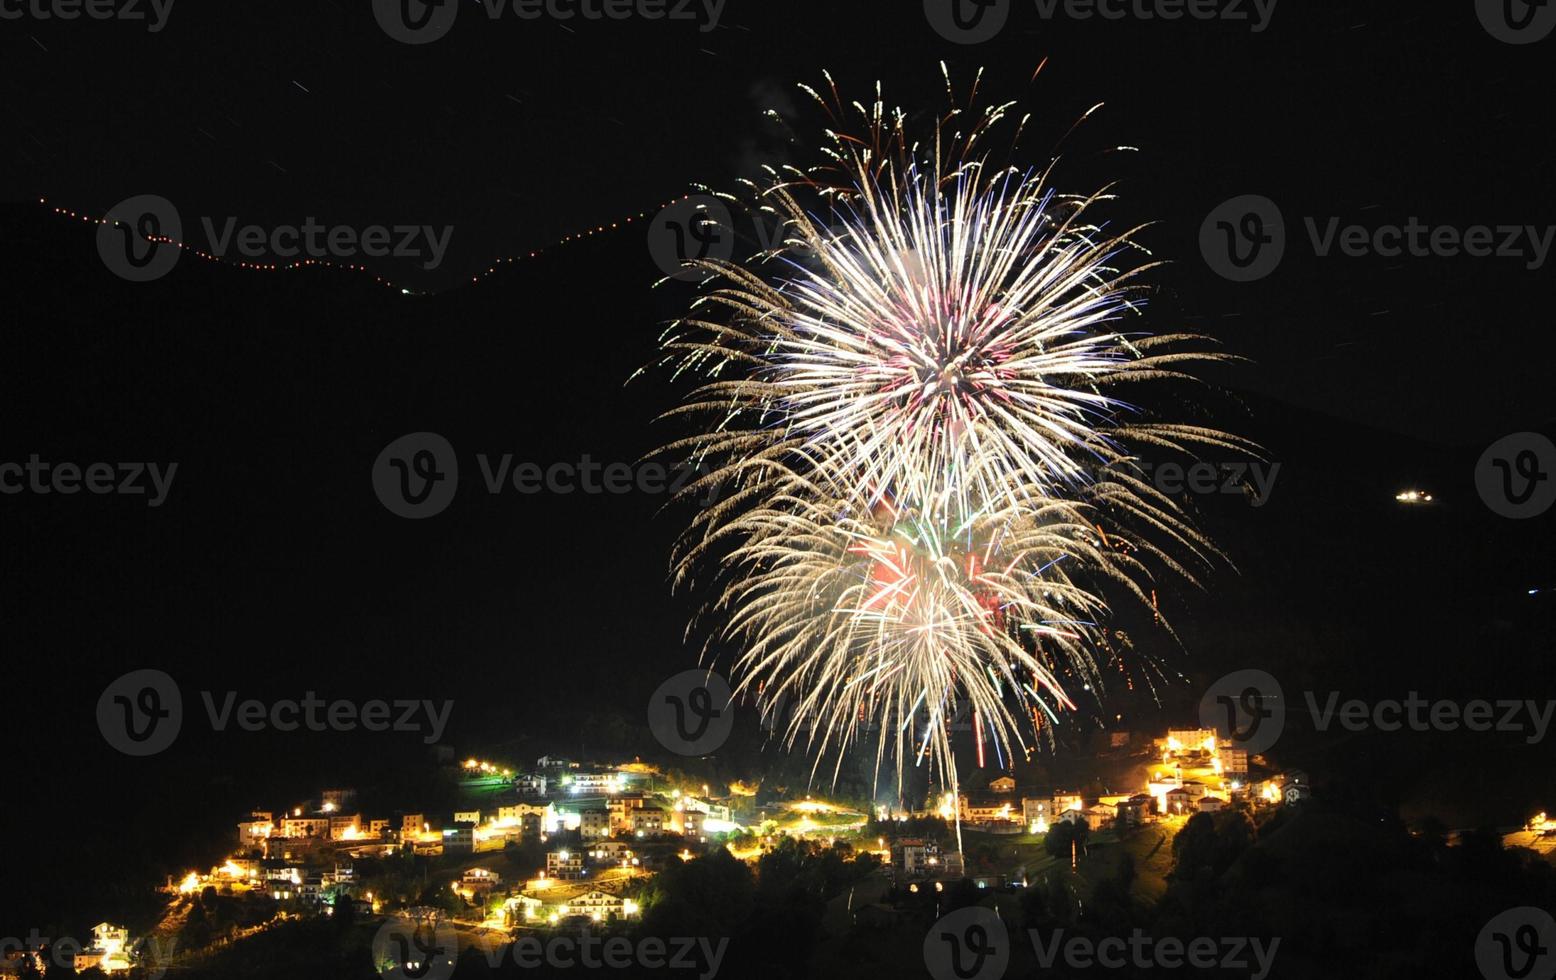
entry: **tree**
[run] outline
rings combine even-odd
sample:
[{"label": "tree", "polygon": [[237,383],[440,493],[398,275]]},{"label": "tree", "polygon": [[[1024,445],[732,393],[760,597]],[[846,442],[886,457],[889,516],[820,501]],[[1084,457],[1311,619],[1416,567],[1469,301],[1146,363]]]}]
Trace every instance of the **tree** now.
[{"label": "tree", "polygon": [[1189,878],[1200,868],[1212,865],[1216,847],[1216,834],[1213,820],[1209,814],[1198,813],[1190,817],[1182,829],[1173,837],[1172,850],[1174,858],[1174,868],[1170,875],[1175,878]]},{"label": "tree", "polygon": [[338,928],[342,931],[350,930],[355,920],[355,906],[352,898],[343,887],[334,893],[332,917]]},{"label": "tree", "polygon": [[1059,820],[1051,827],[1045,837],[1045,851],[1055,859],[1068,860],[1072,853],[1072,844],[1074,851],[1083,851],[1089,836],[1089,826],[1085,821]]}]

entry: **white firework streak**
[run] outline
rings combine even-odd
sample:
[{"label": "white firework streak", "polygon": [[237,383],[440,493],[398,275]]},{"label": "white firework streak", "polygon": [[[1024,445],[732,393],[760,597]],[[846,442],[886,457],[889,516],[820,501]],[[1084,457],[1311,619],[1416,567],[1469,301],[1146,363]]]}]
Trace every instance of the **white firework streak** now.
[{"label": "white firework streak", "polygon": [[920,519],[886,510],[841,515],[839,505],[781,496],[723,526],[718,533],[739,542],[726,559],[731,583],[716,605],[723,639],[741,644],[739,690],[757,691],[766,710],[788,709],[780,734],[790,747],[801,739],[815,757],[813,773],[828,756],[840,764],[849,745],[876,730],[876,771],[892,755],[900,784],[904,764],[930,757],[947,779],[952,717],[971,712],[1007,755],[1027,745],[1023,722],[1037,706],[1047,714],[1073,706],[1054,674],[1055,657],[1095,680],[1090,620],[1103,610],[1097,597],[1070,582],[1060,567],[1067,559],[1090,566],[1107,562],[1087,524],[1075,522],[1075,509],[1063,502],[976,518],[950,535],[941,534],[942,518]]},{"label": "white firework streak", "polygon": [[[696,515],[676,555],[677,584],[710,565],[724,586],[709,610],[727,618],[721,635],[745,644],[738,671],[768,709],[788,698],[799,706],[786,734],[791,746],[804,725],[817,760],[854,742],[864,726],[878,727],[877,770],[889,750],[901,765],[931,746],[940,765],[951,761],[947,713],[969,704],[1006,752],[1023,741],[1012,704],[1070,707],[1053,668],[1098,682],[1092,629],[1067,625],[1101,620],[1107,603],[1081,583],[1113,579],[1146,602],[1154,565],[1187,578],[1217,554],[1177,503],[1145,482],[1135,464],[1141,446],[1183,453],[1205,445],[1251,453],[1253,445],[1210,428],[1150,420],[1116,394],[1123,384],[1191,379],[1182,364],[1221,358],[1194,348],[1195,336],[1124,333],[1119,322],[1140,312],[1138,277],[1155,263],[1115,269],[1122,257],[1146,254],[1132,241],[1139,228],[1111,235],[1086,217],[1105,196],[1061,197],[1048,188],[1048,174],[991,167],[981,145],[1009,107],[944,116],[929,147],[910,142],[901,109],[888,114],[879,99],[869,108],[855,104],[864,136],[830,133],[826,168],[770,173],[758,205],[785,222],[785,243],[745,264],[703,260],[708,289],[664,336],[665,364],[709,378],[670,414],[697,421],[698,432],[665,448],[709,469],[688,495],[719,486],[723,499]],[[912,536],[877,526],[882,507],[913,525]],[[802,205],[801,194],[826,203],[831,225]],[[847,114],[833,89],[833,101],[815,97],[836,119]]]}]

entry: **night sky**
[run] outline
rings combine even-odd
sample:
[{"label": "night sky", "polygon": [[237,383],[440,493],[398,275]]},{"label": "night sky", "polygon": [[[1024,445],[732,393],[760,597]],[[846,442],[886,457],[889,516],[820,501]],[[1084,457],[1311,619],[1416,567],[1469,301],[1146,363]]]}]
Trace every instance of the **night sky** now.
[{"label": "night sky", "polygon": [[[983,66],[985,100],[1017,99],[1035,114],[1018,157],[1075,193],[1114,183],[1118,223],[1156,222],[1141,237],[1167,265],[1153,272],[1149,328],[1203,331],[1246,359],[1196,397],[1202,419],[1259,440],[1288,473],[1269,508],[1206,500],[1204,517],[1237,566],[1168,598],[1182,617],[1174,669],[1201,678],[1261,657],[1314,683],[1534,697],[1550,691],[1548,607],[1515,606],[1530,586],[1556,586],[1550,519],[1509,523],[1485,510],[1470,479],[1480,452],[1509,432],[1553,429],[1551,270],[1518,258],[1316,257],[1303,223],[1553,226],[1550,44],[1504,45],[1481,28],[1473,4],[1279,3],[1263,32],[1243,23],[1044,20],[1020,2],[997,40],[965,47],[938,36],[917,4],[728,1],[711,31],[694,22],[492,21],[468,2],[446,38],[414,47],[389,38],[366,3],[224,4],[183,0],[155,33],[131,21],[0,19],[1,264],[0,460],[178,462],[169,499],[19,495],[0,498],[9,763],[2,932],[93,913],[91,869],[121,862],[139,872],[189,858],[193,831],[219,837],[248,805],[273,805],[387,767],[412,782],[429,757],[417,737],[202,736],[198,689],[254,695],[455,699],[447,743],[477,752],[503,743],[587,747],[589,714],[640,715],[650,690],[697,659],[682,630],[702,596],[670,592],[669,545],[685,517],[658,495],[488,495],[475,459],[634,462],[674,433],[653,421],[681,390],[658,372],[629,381],[693,289],[658,280],[642,220],[566,245],[563,237],[657,209],[701,184],[728,190],[762,164],[812,161],[761,114],[770,107],[815,128],[798,84],[832,72],[846,96],[868,101],[875,85],[928,121],[943,102],[942,59],[963,91]],[[251,272],[186,256],[164,280],[129,284],[98,260],[94,228],[51,207],[94,216],[139,193],[170,199],[201,242],[200,217],[243,224],[428,225],[452,230],[441,264],[370,259],[373,276],[334,270]],[[186,737],[154,759],[127,759],[103,744],[93,711],[104,684],[141,666],[169,671],[185,689]],[[399,519],[374,498],[370,468],[386,444],[423,430],[447,437],[461,458],[461,489],[449,511],[423,522]],[[1287,256],[1273,276],[1241,285],[1218,276],[1200,255],[1200,224],[1221,201],[1248,193],[1276,200],[1286,218]],[[1428,483],[1442,498],[1432,513],[1400,515],[1393,492]],[[1492,815],[1499,819],[1552,789],[1549,771]],[[545,251],[482,276],[496,260]]]}]

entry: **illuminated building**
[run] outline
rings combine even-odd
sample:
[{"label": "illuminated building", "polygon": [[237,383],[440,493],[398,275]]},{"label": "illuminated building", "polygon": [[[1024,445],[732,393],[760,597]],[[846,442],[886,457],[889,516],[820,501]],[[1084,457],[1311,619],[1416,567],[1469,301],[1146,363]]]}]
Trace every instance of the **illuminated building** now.
[{"label": "illuminated building", "polygon": [[329,836],[332,841],[345,841],[361,839],[360,814],[336,814],[329,817]]},{"label": "illuminated building", "polygon": [[[1051,797],[1043,797],[1037,798],[1027,797],[1022,799],[1022,822],[1027,825],[1032,833],[1044,833],[1051,824],[1053,816]],[[1032,829],[1040,824],[1042,829]]]},{"label": "illuminated building", "polygon": [[584,876],[584,852],[565,850],[558,850],[547,853],[547,876],[552,879],[569,880],[580,878]]},{"label": "illuminated building", "polygon": [[128,931],[125,927],[102,922],[92,928],[93,941],[91,946],[78,952],[74,959],[73,968],[79,972],[94,966],[106,973],[126,971],[131,967],[128,955],[129,942]]},{"label": "illuminated building", "polygon": [[501,883],[501,876],[495,872],[482,868],[472,868],[465,871],[454,890],[468,901],[474,900],[475,896],[489,893]]},{"label": "illuminated building", "polygon": [[1219,772],[1226,776],[1246,776],[1248,772],[1248,754],[1245,750],[1232,748],[1222,744],[1218,750]]},{"label": "illuminated building", "polygon": [[596,922],[607,921],[614,918],[627,918],[634,917],[638,911],[637,903],[603,891],[595,890],[573,898],[558,907],[558,914],[563,917],[578,916],[586,916]]},{"label": "illuminated building", "polygon": [[1283,774],[1281,790],[1283,802],[1287,804],[1295,804],[1303,802],[1311,797],[1311,788],[1307,774],[1301,770],[1289,770]]},{"label": "illuminated building", "polygon": [[631,775],[617,771],[608,772],[575,772],[566,774],[560,777],[559,783],[568,793],[578,795],[615,795],[625,790],[631,782]]},{"label": "illuminated building", "polygon": [[1146,817],[1157,811],[1156,799],[1148,794],[1137,794],[1123,801],[1116,803],[1117,819],[1121,826],[1138,826],[1145,822]]},{"label": "illuminated building", "polygon": [[467,823],[458,825],[454,828],[442,830],[442,853],[446,855],[451,854],[466,854],[473,853],[475,840],[475,826]]},{"label": "illuminated building", "polygon": [[547,788],[547,776],[538,774],[521,774],[513,779],[514,788],[522,795],[529,796],[545,796]]},{"label": "illuminated building", "polygon": [[321,808],[329,812],[346,810],[354,804],[357,795],[355,789],[347,788],[329,788],[321,791]]},{"label": "illuminated building", "polygon": [[583,839],[596,839],[610,836],[610,815],[608,810],[602,808],[596,809],[592,808],[581,811],[579,829]]},{"label": "illuminated building", "polygon": [[891,842],[891,869],[898,878],[917,878],[954,873],[950,860],[952,853],[960,862],[960,854],[955,852],[943,854],[936,842],[918,838],[902,838]]},{"label": "illuminated building", "polygon": [[607,803],[607,808],[610,815],[610,828],[612,834],[627,833],[633,829],[632,820],[633,812],[646,806],[646,799],[640,794],[624,794],[611,798]]},{"label": "illuminated building", "polygon": [[663,833],[667,830],[665,810],[655,807],[643,807],[632,812],[632,830],[635,835],[642,836],[655,836]]},{"label": "illuminated building", "polygon": [[497,815],[497,825],[505,827],[518,827],[524,837],[537,837],[544,833],[554,831],[559,823],[558,814],[550,804],[529,804],[519,803],[500,806]]},{"label": "illuminated building", "polygon": [[251,849],[262,848],[275,831],[273,813],[266,811],[253,811],[249,820],[237,823],[237,845],[243,849]]},{"label": "illuminated building", "polygon": [[678,802],[672,814],[672,829],[676,832],[689,837],[702,837],[705,823],[707,818],[705,814],[697,810],[687,808],[683,802]]}]

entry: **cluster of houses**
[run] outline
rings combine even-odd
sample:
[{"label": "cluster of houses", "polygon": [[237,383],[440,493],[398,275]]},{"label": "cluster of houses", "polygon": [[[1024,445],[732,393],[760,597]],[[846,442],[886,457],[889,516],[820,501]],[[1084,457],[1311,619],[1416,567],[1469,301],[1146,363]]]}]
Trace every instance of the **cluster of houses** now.
[{"label": "cluster of houses", "polygon": [[1125,827],[1138,825],[1158,814],[1157,800],[1147,793],[1104,796],[1089,803],[1080,793],[1063,790],[1016,797],[1016,782],[1011,776],[1002,776],[990,782],[987,795],[981,797],[945,796],[936,812],[945,819],[958,818],[963,826],[989,833],[1002,834],[1045,833],[1058,822],[1085,822],[1092,831],[1109,826]]},{"label": "cluster of houses", "polygon": [[91,945],[83,947],[73,940],[62,939],[18,946],[7,944],[0,962],[0,976],[41,976],[55,973],[52,965],[57,963],[77,972],[93,968],[109,973],[124,972],[132,967],[129,933],[125,927],[104,922],[93,927]]},{"label": "cluster of houses", "polygon": [[544,758],[539,761],[542,772],[514,774],[474,759],[463,765],[476,781],[496,778],[507,783],[509,788],[484,809],[457,810],[445,817],[418,811],[397,812],[391,816],[368,816],[356,809],[354,789],[326,789],[318,800],[281,812],[256,810],[236,826],[239,852],[274,857],[298,856],[315,849],[330,848],[355,854],[391,853],[401,848],[428,855],[472,853],[500,850],[508,844],[576,829],[585,840],[628,836],[640,839],[674,835],[702,841],[708,833],[731,828],[729,806],[679,794],[657,794],[635,788],[642,776],[626,769],[594,771]]},{"label": "cluster of houses", "polygon": [[461,809],[445,815],[409,810],[381,816],[363,813],[351,788],[325,789],[318,798],[282,811],[255,810],[236,825],[237,851],[219,867],[167,883],[168,892],[189,894],[211,887],[231,893],[259,892],[304,906],[327,906],[345,894],[366,911],[377,911],[370,899],[356,899],[352,859],[407,851],[419,855],[456,857],[501,851],[511,845],[534,841],[553,845],[531,879],[504,884],[499,873],[480,867],[467,870],[451,887],[463,898],[514,924],[562,920],[579,915],[598,921],[633,916],[637,910],[632,901],[586,885],[607,871],[615,881],[661,869],[680,848],[705,844],[711,834],[734,829],[728,805],[679,791],[655,792],[644,786],[648,774],[641,766],[591,768],[549,757],[540,759],[532,772],[517,772],[471,758],[459,766],[466,789],[488,800],[481,809]]},{"label": "cluster of houses", "polygon": [[1293,804],[1306,800],[1311,793],[1307,775],[1297,769],[1281,773],[1251,773],[1247,752],[1220,742],[1212,730],[1170,730],[1165,737],[1155,740],[1154,749],[1160,761],[1150,766],[1150,775],[1142,792],[1106,795],[1088,800],[1075,791],[1057,791],[1017,795],[1017,781],[1007,774],[991,781],[981,796],[945,794],[935,812],[945,819],[957,818],[965,826],[995,834],[1044,833],[1059,821],[1085,822],[1092,831],[1108,827],[1129,828],[1160,817],[1216,811],[1231,802],[1244,799],[1256,805]]}]

